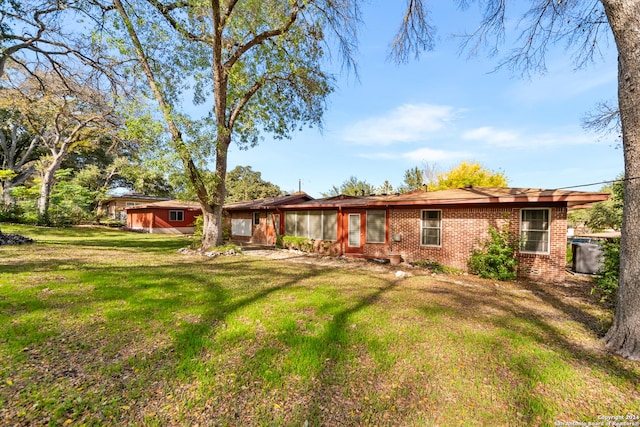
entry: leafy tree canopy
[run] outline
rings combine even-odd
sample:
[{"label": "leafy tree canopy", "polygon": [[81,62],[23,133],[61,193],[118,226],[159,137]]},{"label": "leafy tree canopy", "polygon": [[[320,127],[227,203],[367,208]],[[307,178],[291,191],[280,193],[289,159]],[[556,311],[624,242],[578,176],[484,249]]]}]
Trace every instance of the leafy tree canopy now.
[{"label": "leafy tree canopy", "polygon": [[322,193],[323,197],[328,197],[335,196],[343,194],[345,195],[356,196],[368,195],[376,193],[376,187],[368,182],[359,180],[356,176],[352,176],[342,183],[339,187],[333,186],[331,190],[327,193]]},{"label": "leafy tree canopy", "polygon": [[608,229],[620,230],[622,226],[624,195],[624,176],[612,184],[602,188],[601,191],[611,193],[611,198],[606,201],[595,203],[592,208],[575,210],[568,214],[568,221],[575,226],[583,226],[591,230],[596,232]]},{"label": "leafy tree canopy", "polygon": [[504,173],[492,171],[475,162],[463,162],[446,172],[437,173],[435,181],[427,182],[427,187],[429,191],[449,189],[462,188],[469,186],[484,187],[508,187],[508,180]]},{"label": "leafy tree canopy", "polygon": [[260,172],[252,170],[251,166],[237,166],[228,173],[226,179],[227,193],[226,202],[231,202],[278,196],[282,194],[280,187],[262,179]]}]

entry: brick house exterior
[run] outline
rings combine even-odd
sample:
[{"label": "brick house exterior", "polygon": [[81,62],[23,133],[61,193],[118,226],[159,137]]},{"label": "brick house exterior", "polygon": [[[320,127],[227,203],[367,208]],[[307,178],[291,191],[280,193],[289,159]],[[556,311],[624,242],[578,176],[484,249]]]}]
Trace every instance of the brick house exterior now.
[{"label": "brick house exterior", "polygon": [[[582,204],[606,200],[609,194],[602,193],[512,188],[466,188],[431,192],[419,191],[396,195],[368,196],[359,197],[343,196],[299,202],[285,201],[273,206],[263,202],[251,209],[229,211],[230,218],[252,219],[253,224],[250,237],[245,235],[245,239],[254,243],[275,244],[275,237],[265,227],[271,227],[273,234],[303,236],[312,240],[315,251],[325,254],[372,258],[388,258],[392,254],[399,254],[404,261],[433,260],[443,265],[465,270],[472,250],[488,237],[490,227],[501,229],[506,226],[514,236],[520,236],[521,246],[518,255],[520,276],[551,282],[562,280],[565,274],[567,238],[567,208]],[[264,227],[261,219],[254,217],[256,211],[264,213]],[[239,236],[232,234],[232,240],[239,240]]]}]

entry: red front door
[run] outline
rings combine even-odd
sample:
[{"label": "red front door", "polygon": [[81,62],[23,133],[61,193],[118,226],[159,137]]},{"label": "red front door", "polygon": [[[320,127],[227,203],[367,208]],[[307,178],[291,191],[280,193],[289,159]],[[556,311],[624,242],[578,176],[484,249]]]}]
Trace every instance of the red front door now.
[{"label": "red front door", "polygon": [[365,213],[362,211],[355,211],[353,212],[344,212],[344,219],[343,230],[346,230],[345,253],[363,254],[363,246],[365,242]]}]

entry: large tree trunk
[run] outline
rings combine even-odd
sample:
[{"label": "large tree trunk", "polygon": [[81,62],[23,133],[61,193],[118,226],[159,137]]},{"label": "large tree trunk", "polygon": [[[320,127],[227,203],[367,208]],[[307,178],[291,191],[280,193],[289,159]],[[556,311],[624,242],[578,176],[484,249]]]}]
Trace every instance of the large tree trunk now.
[{"label": "large tree trunk", "polygon": [[2,200],[3,209],[7,210],[13,206],[13,199],[10,194],[10,191],[12,187],[11,181],[12,180],[8,179],[2,182],[1,187],[2,195],[1,202]]},{"label": "large tree trunk", "polygon": [[640,180],[640,0],[602,0],[614,35],[618,50],[618,92],[620,113],[622,128],[625,169],[625,189],[622,232],[620,255],[620,276],[613,324],[604,339],[610,350],[629,359],[640,360]]},{"label": "large tree trunk", "polygon": [[59,168],[64,157],[64,155],[54,156],[51,164],[47,166],[44,172],[38,202],[38,212],[41,220],[48,224],[49,220],[49,215],[48,217],[51,193],[54,183],[54,179],[55,173]]},{"label": "large tree trunk", "polygon": [[221,245],[223,242],[223,230],[222,215],[224,202],[226,195],[227,154],[231,139],[227,132],[218,137],[216,153],[215,187],[212,192],[213,203],[208,207],[208,213],[203,207],[204,223],[201,248],[204,252],[212,246]]},{"label": "large tree trunk", "polygon": [[216,239],[218,235],[222,236],[221,230],[218,229],[217,215],[214,209],[210,205],[203,209],[203,232],[201,244],[201,250],[206,251],[212,247],[218,245]]}]

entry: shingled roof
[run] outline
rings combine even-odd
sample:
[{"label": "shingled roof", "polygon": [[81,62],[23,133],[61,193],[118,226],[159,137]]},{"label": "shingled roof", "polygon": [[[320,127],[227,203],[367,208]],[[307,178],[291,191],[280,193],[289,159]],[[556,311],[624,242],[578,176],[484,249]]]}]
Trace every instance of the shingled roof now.
[{"label": "shingled roof", "polygon": [[303,203],[315,199],[304,192],[297,192],[289,195],[256,199],[256,200],[228,203],[224,205],[224,209],[228,211],[249,210],[268,209],[284,205]]},{"label": "shingled roof", "polygon": [[607,200],[610,195],[606,193],[525,188],[473,187],[465,188],[431,191],[418,190],[402,194],[386,195],[375,195],[358,197],[317,199],[295,205],[290,204],[285,207],[298,209],[347,207],[356,208],[361,208],[395,206],[482,204],[511,203],[543,203],[566,202],[568,207],[589,203]]},{"label": "shingled roof", "polygon": [[131,206],[124,208],[127,210],[145,209],[154,208],[179,209],[200,209],[201,207],[199,202],[188,201],[174,200],[166,200],[163,201],[141,205]]}]

